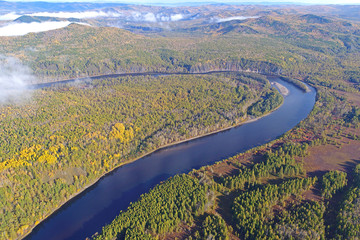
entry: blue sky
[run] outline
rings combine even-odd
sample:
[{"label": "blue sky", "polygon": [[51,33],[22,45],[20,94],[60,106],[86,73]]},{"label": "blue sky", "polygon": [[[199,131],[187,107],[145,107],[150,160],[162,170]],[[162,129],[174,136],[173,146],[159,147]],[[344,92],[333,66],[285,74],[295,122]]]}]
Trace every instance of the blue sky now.
[{"label": "blue sky", "polygon": [[[290,3],[295,3],[318,4],[360,4],[360,0],[76,0],[76,2],[96,2],[100,3],[113,2],[125,3],[148,4],[163,4],[165,5],[170,4],[174,4],[188,2],[194,2],[201,3],[205,2],[207,3],[211,2],[228,3],[239,3],[244,2],[249,3],[265,2]],[[33,2],[36,1],[59,2],[75,2],[70,0],[7,0],[10,1]]]}]

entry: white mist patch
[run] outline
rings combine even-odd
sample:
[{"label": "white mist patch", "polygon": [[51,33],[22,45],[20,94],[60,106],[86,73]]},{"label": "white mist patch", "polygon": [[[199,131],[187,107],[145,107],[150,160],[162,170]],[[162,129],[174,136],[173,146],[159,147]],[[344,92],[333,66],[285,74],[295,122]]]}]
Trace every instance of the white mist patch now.
[{"label": "white mist patch", "polygon": [[146,13],[136,12],[132,12],[131,15],[126,18],[126,20],[130,21],[143,22],[167,22],[178,21],[184,18],[184,15],[182,14],[170,14],[172,15],[164,14],[155,14],[150,12]]},{"label": "white mist patch", "polygon": [[0,36],[21,36],[32,32],[37,33],[35,32],[40,32],[52,30],[62,28],[67,26],[72,23],[68,21],[55,22],[51,21],[47,22],[43,22],[21,23],[12,23],[2,27],[0,27]]},{"label": "white mist patch", "polygon": [[101,17],[119,17],[122,15],[119,13],[114,12],[94,11],[85,11],[83,12],[41,12],[29,14],[27,15],[32,16],[49,17],[64,18],[70,18],[85,19]]},{"label": "white mist patch", "polygon": [[178,21],[184,18],[185,17],[181,14],[173,14],[175,15],[171,15],[170,18],[171,21]]},{"label": "white mist patch", "polygon": [[235,20],[244,20],[254,18],[259,18],[259,16],[232,16],[234,17],[222,18],[216,18],[215,21],[218,22],[225,22]]},{"label": "white mist patch", "polygon": [[154,14],[152,13],[148,13],[143,16],[143,21],[150,22],[156,22],[157,20]]},{"label": "white mist patch", "polygon": [[165,15],[161,14],[157,14],[156,16],[158,21],[164,22],[177,21],[178,21],[184,18],[185,17],[181,14]]},{"label": "white mist patch", "polygon": [[14,12],[10,12],[12,13],[3,14],[5,15],[0,15],[0,21],[9,21],[14,20],[22,16],[17,14]]},{"label": "white mist patch", "polygon": [[33,82],[35,82],[35,78],[32,74],[31,70],[27,66],[23,65],[20,61],[12,57],[8,57],[0,56],[0,103],[9,102],[7,101],[16,102],[21,101],[26,99],[30,97],[30,92],[27,88],[27,85]]}]

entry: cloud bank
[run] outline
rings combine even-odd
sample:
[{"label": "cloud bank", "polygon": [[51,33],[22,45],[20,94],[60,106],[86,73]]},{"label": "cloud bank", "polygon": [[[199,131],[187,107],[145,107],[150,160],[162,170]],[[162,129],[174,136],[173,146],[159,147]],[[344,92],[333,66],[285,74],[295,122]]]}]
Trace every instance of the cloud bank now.
[{"label": "cloud bank", "polygon": [[154,14],[152,13],[148,13],[143,16],[143,21],[150,22],[156,22],[157,20]]},{"label": "cloud bank", "polygon": [[11,21],[25,15],[30,16],[49,17],[64,18],[68,18],[87,19],[101,17],[119,17],[122,15],[119,13],[115,12],[95,11],[84,11],[82,12],[40,12],[25,14],[21,14],[13,12],[2,15],[0,15],[0,21]]},{"label": "cloud bank", "polygon": [[232,16],[234,17],[222,18],[216,18],[215,21],[218,22],[225,22],[235,20],[244,20],[254,18],[259,18],[259,16],[247,16],[249,17],[243,16]]},{"label": "cloud bank", "polygon": [[5,15],[0,15],[0,21],[9,21],[14,20],[22,16],[17,14],[14,12],[10,12],[12,13],[3,14]]},{"label": "cloud bank", "polygon": [[184,18],[185,17],[181,14],[174,14],[176,15],[171,15],[170,18],[171,21],[178,21]]},{"label": "cloud bank", "polygon": [[11,101],[13,102],[16,101],[24,100],[30,96],[29,90],[27,90],[27,85],[34,82],[35,78],[32,74],[30,68],[24,65],[18,60],[12,57],[8,57],[0,56],[0,103],[3,103]]},{"label": "cloud bank", "polygon": [[45,22],[17,23],[12,23],[2,27],[0,27],[0,36],[19,36],[27,34],[33,32],[40,32],[52,30],[62,28],[67,26],[72,23],[68,21],[62,21],[58,22],[48,21],[50,22]]},{"label": "cloud bank", "polygon": [[[159,22],[173,22],[181,20],[184,18],[184,14],[166,14],[158,13],[160,14],[155,14],[151,12],[140,12],[134,11],[127,15],[114,11],[85,11],[81,12],[40,12],[28,14],[25,14],[29,16],[40,17],[53,17],[67,19],[71,18],[82,19],[99,18],[97,17],[108,18],[119,18],[119,20],[131,21],[136,22],[150,22],[154,23]],[[67,26],[73,22],[71,20],[67,21],[50,21],[42,22],[20,23],[16,22],[8,23],[4,23],[7,25],[0,26],[0,36],[21,36],[33,32],[42,32],[62,28]],[[17,19],[19,17],[24,16],[13,12],[4,15],[0,15],[0,21],[9,21]]]},{"label": "cloud bank", "polygon": [[70,18],[85,19],[101,17],[120,17],[121,15],[120,13],[114,12],[94,11],[85,11],[83,12],[41,12],[29,14],[27,15],[32,16],[50,17],[63,18]]},{"label": "cloud bank", "polygon": [[184,15],[182,14],[172,14],[168,15],[162,14],[155,14],[150,12],[146,13],[136,12],[132,12],[130,16],[126,17],[126,20],[130,21],[145,22],[163,22],[178,21],[184,18]]},{"label": "cloud bank", "polygon": [[160,14],[155,14],[151,12],[140,12],[136,11],[130,12],[130,15],[126,15],[126,14],[114,11],[109,11],[93,10],[95,11],[71,12],[38,12],[26,14],[19,14],[14,12],[5,14],[6,15],[0,15],[0,21],[9,21],[14,20],[24,15],[38,17],[51,17],[67,19],[70,18],[82,19],[101,18],[121,18],[128,21],[145,22],[169,22],[178,21],[184,18],[184,15],[179,13],[177,14],[166,14],[158,13]]}]

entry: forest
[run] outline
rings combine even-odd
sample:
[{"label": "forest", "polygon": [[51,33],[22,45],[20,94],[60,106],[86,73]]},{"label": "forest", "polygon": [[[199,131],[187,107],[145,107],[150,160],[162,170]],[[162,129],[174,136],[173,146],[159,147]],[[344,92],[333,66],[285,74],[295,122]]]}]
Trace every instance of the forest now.
[{"label": "forest", "polygon": [[[24,102],[0,102],[0,239],[20,239],[54,211],[110,171],[164,146],[240,124],[273,111],[283,103],[283,98],[269,83],[265,75],[275,75],[305,91],[309,91],[304,83],[316,88],[316,102],[311,113],[293,129],[273,141],[209,166],[194,170],[189,173],[172,177],[141,196],[100,232],[93,235],[94,239],[358,239],[360,230],[359,208],[360,198],[359,182],[360,98],[359,76],[360,24],[352,16],[326,15],[333,8],[321,7],[324,16],[318,16],[306,7],[264,7],[206,6],[201,17],[179,22],[170,28],[154,25],[162,31],[143,32],[141,23],[131,32],[120,28],[100,25],[106,20],[91,20],[92,26],[73,24],[61,29],[15,37],[0,37],[0,55],[18,59],[29,68],[34,76],[28,86],[35,84],[103,75],[108,77],[74,81],[43,88],[25,90],[24,94],[31,92],[31,98]],[[224,21],[208,21],[210,17],[221,17],[225,13],[232,17],[240,15],[259,16],[242,20]],[[138,76],[108,76],[114,73],[159,73]],[[188,7],[189,12],[201,11]],[[164,75],[160,73],[177,73],[173,75]],[[144,23],[149,29],[152,23]]]},{"label": "forest", "polygon": [[[266,99],[271,87],[264,77],[254,74],[232,74],[146,76],[111,78],[59,85],[37,90],[30,103],[22,105],[5,105],[1,107],[0,148],[2,152],[0,166],[1,186],[0,190],[2,215],[0,216],[2,239],[16,238],[25,233],[35,224],[45,217],[55,208],[112,169],[158,148],[175,142],[209,133],[224,128],[237,125],[249,119],[247,108],[260,99]],[[263,110],[262,114],[277,107],[279,103],[274,104]],[[184,215],[179,221],[191,216]]]},{"label": "forest", "polygon": [[[264,151],[263,147],[259,147],[225,160],[214,165],[195,170],[186,175],[178,175],[157,186],[148,193],[141,196],[140,200],[132,205],[118,216],[111,224],[105,226],[100,234],[95,234],[92,239],[134,239],[134,235],[128,234],[129,230],[137,236],[146,236],[150,239],[167,239],[172,232],[180,232],[183,239],[290,239],[357,239],[359,235],[359,224],[358,205],[360,197],[358,189],[360,164],[351,170],[352,177],[349,181],[346,172],[329,171],[320,178],[314,177],[307,177],[303,163],[295,160],[296,157],[308,155],[307,144],[297,145],[295,152],[287,146],[281,147],[274,152]],[[331,204],[336,194],[343,193],[344,198],[340,200],[334,223],[330,226],[326,218],[331,210]],[[222,165],[236,164],[238,172],[230,176],[215,176],[217,165]],[[260,154],[264,157],[264,161],[250,166],[241,164],[241,158]],[[305,197],[315,189],[319,189],[322,196],[321,200],[310,199]],[[186,187],[191,178],[192,194],[203,193],[202,197],[190,195],[181,188]],[[222,209],[223,199],[227,199],[228,208],[229,212],[224,213]],[[182,194],[174,204],[172,200],[161,203],[162,199],[173,199],[178,194]],[[137,224],[125,224],[123,219],[133,219]],[[180,198],[187,195],[189,203],[183,203]],[[160,230],[153,226],[168,226],[164,232]],[[190,226],[185,235],[182,229],[184,224]],[[184,184],[177,187],[173,187],[181,179]],[[283,166],[294,170],[284,171]],[[174,221],[170,221],[164,216],[170,216]],[[189,216],[182,220],[176,220],[184,216]],[[138,220],[138,216],[144,216],[149,215]],[[151,207],[147,207],[147,203],[152,203]],[[131,214],[135,216],[131,218],[126,218]],[[158,214],[162,214],[162,218],[157,218]]]},{"label": "forest", "polygon": [[[140,236],[146,235],[150,239],[167,239],[168,233],[180,231],[183,224],[190,226],[190,234],[184,238],[189,239],[203,239],[210,236],[216,239],[272,239],[356,239],[359,235],[359,218],[357,211],[359,196],[358,190],[360,165],[355,166],[351,173],[354,177],[349,181],[345,172],[329,171],[320,179],[316,177],[307,177],[302,164],[292,160],[300,155],[308,154],[305,145],[299,145],[297,152],[281,147],[274,153],[263,152],[265,161],[251,166],[245,166],[237,162],[243,156],[259,151],[261,147],[256,150],[251,150],[247,153],[225,160],[224,162],[238,163],[238,172],[232,176],[216,177],[212,176],[217,164],[193,171],[186,175],[178,175],[157,186],[148,193],[141,196],[140,200],[132,205],[118,216],[111,224],[104,227],[100,235],[95,235],[93,239],[133,239],[135,235],[129,235],[128,230]],[[334,196],[340,192],[344,192],[345,196],[341,201],[339,210],[336,216],[335,226],[328,226],[325,218],[330,208],[329,204]],[[230,204],[231,210],[231,218],[224,221],[223,216],[228,218],[229,214],[223,214],[219,205],[223,198],[233,199]],[[306,199],[305,195],[313,190],[319,184],[323,200]],[[187,188],[189,179],[191,179],[192,194],[203,193],[202,197],[190,195],[181,188]],[[181,194],[173,204],[172,200],[161,203],[162,199],[173,199],[177,194]],[[284,175],[283,166],[294,166],[292,171],[288,171]],[[137,224],[125,224],[122,219],[133,219]],[[158,226],[167,226],[166,231],[161,231],[153,225]],[[177,187],[173,187],[180,179],[183,184]],[[181,198],[187,196],[188,203],[183,203]],[[141,220],[134,220],[145,214],[150,214],[146,217],[141,217]],[[166,216],[171,216],[172,221],[167,220]],[[129,214],[134,214],[134,217],[128,218]],[[182,216],[189,216],[181,221]],[[161,218],[157,218],[158,214],[162,214]],[[275,179],[277,184],[272,183]],[[148,207],[147,203],[153,204]]]}]

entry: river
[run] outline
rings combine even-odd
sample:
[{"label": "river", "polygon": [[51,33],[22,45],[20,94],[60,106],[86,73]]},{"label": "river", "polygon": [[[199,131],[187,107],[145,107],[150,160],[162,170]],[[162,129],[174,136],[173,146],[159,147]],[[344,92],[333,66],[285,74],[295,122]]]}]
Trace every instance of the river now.
[{"label": "river", "polygon": [[112,221],[118,214],[120,210],[124,210],[128,207],[130,202],[136,201],[141,194],[145,193],[160,182],[180,173],[186,173],[201,166],[208,165],[266,143],[276,138],[294,127],[310,113],[315,103],[316,91],[312,87],[310,92],[304,92],[294,86],[275,77],[269,77],[270,80],[280,83],[289,90],[289,94],[284,97],[284,103],[274,112],[258,120],[227,130],[159,150],[136,161],[116,169],[102,178],[95,184],[68,202],[52,215],[37,226],[25,239],[39,240],[50,239],[54,240],[73,239],[83,239],[101,231],[102,226]]}]

